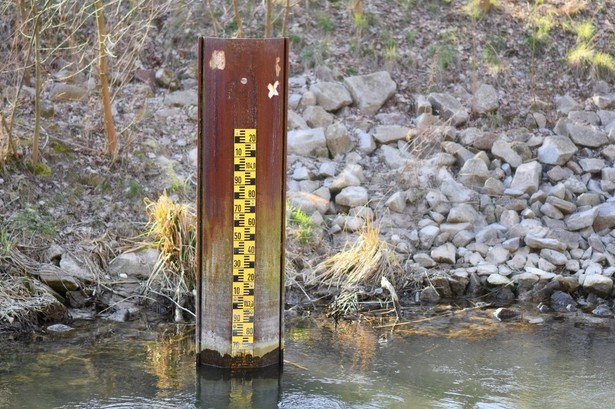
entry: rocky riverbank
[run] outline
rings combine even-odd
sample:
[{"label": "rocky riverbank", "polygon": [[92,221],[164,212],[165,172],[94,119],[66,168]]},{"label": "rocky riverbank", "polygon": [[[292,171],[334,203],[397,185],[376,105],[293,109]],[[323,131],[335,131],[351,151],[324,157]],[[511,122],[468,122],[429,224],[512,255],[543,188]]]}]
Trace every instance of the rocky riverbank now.
[{"label": "rocky riverbank", "polygon": [[579,102],[564,94],[548,102],[537,101],[525,119],[525,127],[508,129],[468,127],[471,118],[496,115],[502,93],[489,84],[479,84],[473,92],[458,86],[453,92],[415,95],[406,112],[377,112],[395,92],[396,85],[387,72],[341,79],[329,70],[321,69],[312,83],[300,78],[292,81],[289,145],[289,201],[311,215],[313,222],[326,227],[334,242],[349,239],[345,233],[359,231],[366,222],[378,224],[382,238],[394,246],[408,276],[425,283],[418,299],[424,303],[459,297],[480,297],[490,292],[499,301],[526,300],[546,302],[555,290],[573,294],[578,298],[613,298],[615,203],[612,196],[615,189],[615,93],[606,82],[596,82],[591,96]]},{"label": "rocky riverbank", "polygon": [[[289,216],[287,263],[287,307],[308,306],[317,298],[333,300],[339,293],[328,285],[317,285],[323,261],[358,240],[366,228],[375,229],[387,262],[395,264],[395,272],[385,272],[402,306],[467,299],[508,303],[518,300],[564,307],[612,312],[615,251],[615,91],[608,66],[572,64],[567,58],[577,45],[608,53],[614,10],[601,1],[591,8],[584,2],[537,2],[530,7],[518,2],[502,2],[476,14],[468,13],[473,3],[454,1],[401,2],[372,1],[360,10],[341,7],[342,2],[325,2],[321,11],[299,2],[292,7],[289,35],[291,39],[288,126],[288,202],[307,215],[298,222]],[[15,156],[0,175],[0,328],[20,329],[20,322],[44,323],[77,318],[101,317],[121,321],[133,319],[147,306],[177,320],[191,318],[194,293],[184,288],[173,293],[160,289],[160,253],[144,244],[147,218],[144,200],[155,201],[164,194],[194,210],[196,177],[197,68],[196,34],[211,35],[204,2],[163,15],[149,34],[137,65],[128,72],[113,72],[111,77],[126,79],[114,89],[113,118],[121,134],[119,159],[112,163],[100,155],[105,142],[96,77],[65,55],[43,71],[41,165],[35,168],[22,159],[30,156],[35,89],[26,83],[18,94],[16,84],[2,88],[3,103],[15,99]],[[394,294],[380,280],[352,289],[363,298],[389,303]],[[262,8],[257,8],[245,28],[247,37],[260,37]],[[222,18],[226,37],[235,36],[232,12]],[[582,43],[582,25],[591,35],[591,44]]]}]

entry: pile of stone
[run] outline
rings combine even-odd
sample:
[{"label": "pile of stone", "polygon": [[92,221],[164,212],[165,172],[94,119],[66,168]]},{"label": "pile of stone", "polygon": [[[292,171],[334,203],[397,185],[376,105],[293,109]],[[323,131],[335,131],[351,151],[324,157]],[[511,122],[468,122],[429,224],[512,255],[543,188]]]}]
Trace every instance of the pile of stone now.
[{"label": "pile of stone", "polygon": [[431,286],[421,294],[424,301],[467,295],[478,296],[489,290],[502,299],[538,299],[556,291],[612,298],[615,261],[615,94],[603,81],[596,84],[593,97],[581,103],[566,95],[555,98],[552,104],[527,114],[524,128],[486,130],[468,125],[497,119],[501,95],[492,85],[480,84],[472,93],[462,90],[404,98],[387,72],[345,78],[321,67],[311,85],[306,77],[290,78],[288,147],[289,157],[288,198],[293,205],[310,214],[314,222],[325,227],[335,237],[359,230],[369,220],[381,227],[382,237],[396,247],[409,274],[430,276]]}]

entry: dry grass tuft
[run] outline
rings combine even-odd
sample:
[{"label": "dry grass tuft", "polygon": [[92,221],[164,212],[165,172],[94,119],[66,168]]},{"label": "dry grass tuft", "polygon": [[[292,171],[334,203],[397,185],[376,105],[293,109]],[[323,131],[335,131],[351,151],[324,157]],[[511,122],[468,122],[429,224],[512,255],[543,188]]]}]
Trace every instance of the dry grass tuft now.
[{"label": "dry grass tuft", "polygon": [[352,288],[360,285],[379,286],[384,275],[394,284],[402,270],[395,256],[394,252],[387,243],[381,240],[379,236],[379,229],[368,221],[355,242],[346,244],[343,250],[326,259],[317,266],[315,278],[318,283],[341,288]]},{"label": "dry grass tuft", "polygon": [[158,294],[162,294],[173,300],[177,307],[185,311],[183,305],[188,294],[191,294],[196,285],[196,214],[187,205],[175,203],[165,192],[156,201],[146,200],[146,211],[149,218],[147,236],[154,240],[154,244],[160,251],[161,255],[156,269],[150,277],[147,284],[148,289]]},{"label": "dry grass tuft", "polygon": [[66,308],[54,297],[46,286],[35,279],[32,279],[26,276],[19,276],[4,274],[0,268],[0,330],[13,328],[19,330],[25,330],[36,327],[42,322],[49,322],[60,321],[66,318]]}]

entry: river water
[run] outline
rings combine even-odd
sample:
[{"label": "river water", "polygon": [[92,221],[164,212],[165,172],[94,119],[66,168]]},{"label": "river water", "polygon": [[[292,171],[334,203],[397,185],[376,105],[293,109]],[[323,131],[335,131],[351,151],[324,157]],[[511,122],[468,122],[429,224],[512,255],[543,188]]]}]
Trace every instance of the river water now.
[{"label": "river water", "polygon": [[393,331],[358,322],[340,322],[337,326],[324,317],[297,319],[287,324],[284,371],[232,378],[228,373],[194,368],[193,327],[148,323],[112,324],[104,322],[75,323],[72,332],[41,335],[27,342],[4,339],[0,343],[0,408],[374,408],[531,408],[550,409],[615,408],[615,319],[593,318],[584,314],[527,316],[515,322],[499,322],[492,317],[493,310],[480,310],[467,314],[451,314],[436,312],[419,322],[399,326]]}]

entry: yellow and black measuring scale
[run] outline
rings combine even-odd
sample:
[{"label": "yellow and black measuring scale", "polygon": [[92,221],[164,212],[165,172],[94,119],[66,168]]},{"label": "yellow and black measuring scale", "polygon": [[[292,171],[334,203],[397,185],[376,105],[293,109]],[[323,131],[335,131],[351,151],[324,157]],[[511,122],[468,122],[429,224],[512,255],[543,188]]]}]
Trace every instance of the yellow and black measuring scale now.
[{"label": "yellow and black measuring scale", "polygon": [[233,276],[232,293],[233,310],[232,315],[232,356],[247,355],[253,355],[254,349],[254,332],[255,302],[254,295],[256,272],[256,194],[257,150],[256,129],[235,129],[234,134],[234,168],[233,181],[234,189],[233,212],[233,251],[232,272]]},{"label": "yellow and black measuring scale", "polygon": [[283,342],[283,323],[285,202],[288,39],[208,39],[199,41],[199,116],[197,206],[197,360],[201,365],[240,369],[249,369],[282,364]]}]

